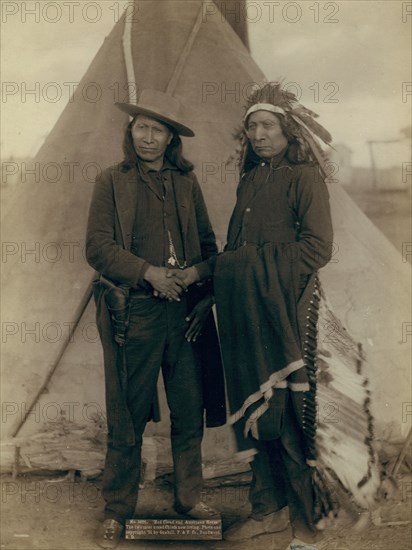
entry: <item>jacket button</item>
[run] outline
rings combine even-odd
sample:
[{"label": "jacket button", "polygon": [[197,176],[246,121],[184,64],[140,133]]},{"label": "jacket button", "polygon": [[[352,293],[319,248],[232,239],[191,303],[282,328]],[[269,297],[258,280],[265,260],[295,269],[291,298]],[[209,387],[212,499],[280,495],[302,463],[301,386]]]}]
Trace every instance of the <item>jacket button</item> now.
[{"label": "jacket button", "polygon": [[244,210],[249,213],[251,211],[251,207],[250,209],[249,207]]}]

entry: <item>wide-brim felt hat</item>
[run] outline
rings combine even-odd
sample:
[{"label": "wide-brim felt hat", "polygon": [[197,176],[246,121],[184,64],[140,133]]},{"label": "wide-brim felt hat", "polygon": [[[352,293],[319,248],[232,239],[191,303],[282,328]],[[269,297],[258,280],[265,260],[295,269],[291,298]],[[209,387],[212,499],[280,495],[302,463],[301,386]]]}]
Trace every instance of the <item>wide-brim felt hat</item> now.
[{"label": "wide-brim felt hat", "polygon": [[115,104],[119,109],[133,117],[139,114],[145,115],[167,124],[175,129],[181,136],[192,137],[196,134],[182,122],[184,118],[182,113],[183,109],[179,100],[175,97],[157,90],[147,89],[143,89],[140,94],[139,99],[137,104],[123,103],[117,103]]}]

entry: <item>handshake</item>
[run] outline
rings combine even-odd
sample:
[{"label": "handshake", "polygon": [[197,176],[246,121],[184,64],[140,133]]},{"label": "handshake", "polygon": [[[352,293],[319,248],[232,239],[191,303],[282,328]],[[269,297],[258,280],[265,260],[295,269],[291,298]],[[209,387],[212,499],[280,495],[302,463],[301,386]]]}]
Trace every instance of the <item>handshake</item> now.
[{"label": "handshake", "polygon": [[198,272],[195,266],[190,267],[183,270],[173,269],[169,269],[165,267],[161,267],[149,266],[144,275],[144,279],[151,284],[154,290],[154,296],[172,301],[180,301],[180,296],[183,292],[187,291],[190,285],[200,280]]}]

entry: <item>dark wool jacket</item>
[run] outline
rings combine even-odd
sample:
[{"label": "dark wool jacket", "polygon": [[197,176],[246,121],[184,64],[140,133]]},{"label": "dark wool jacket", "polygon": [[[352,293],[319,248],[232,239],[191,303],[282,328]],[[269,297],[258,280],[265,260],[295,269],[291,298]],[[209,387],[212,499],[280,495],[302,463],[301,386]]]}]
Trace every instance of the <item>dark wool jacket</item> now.
[{"label": "dark wool jacket", "polygon": [[[136,167],[126,170],[120,164],[105,170],[97,179],[90,207],[86,240],[86,257],[88,262],[96,271],[115,282],[133,288],[148,287],[142,276],[147,265],[146,260],[130,253],[138,193],[138,185],[144,184]],[[193,173],[184,174],[178,170],[172,170],[172,175],[186,261],[188,266],[201,263],[198,270],[202,271],[202,263],[217,253],[215,238],[209,219],[200,187]],[[106,405],[108,421],[109,435],[118,444],[134,445],[134,432],[132,422],[121,387],[119,371],[119,348],[114,341],[110,317],[104,300],[103,291],[97,277],[95,284],[95,298],[97,309],[97,321],[104,353],[106,392]],[[222,425],[226,419],[224,396],[223,377],[216,331],[211,313],[207,321],[203,335],[196,344],[200,348],[204,365],[204,397],[208,426]]]},{"label": "dark wool jacket", "polygon": [[[319,167],[314,164],[292,165],[282,153],[269,162],[259,158],[255,166],[242,177],[237,192],[237,202],[229,225],[228,242],[224,252],[215,260],[214,283],[221,345],[227,383],[231,419],[237,429],[239,448],[243,450],[249,446],[242,438],[243,429],[254,411],[265,412],[271,388],[289,387],[293,394],[307,391],[307,376],[303,366],[307,364],[304,348],[312,313],[311,301],[315,286],[316,271],[328,262],[331,255],[333,235],[327,187],[319,174]],[[276,438],[278,434],[272,433],[267,437]],[[316,329],[315,317],[312,328]]]}]

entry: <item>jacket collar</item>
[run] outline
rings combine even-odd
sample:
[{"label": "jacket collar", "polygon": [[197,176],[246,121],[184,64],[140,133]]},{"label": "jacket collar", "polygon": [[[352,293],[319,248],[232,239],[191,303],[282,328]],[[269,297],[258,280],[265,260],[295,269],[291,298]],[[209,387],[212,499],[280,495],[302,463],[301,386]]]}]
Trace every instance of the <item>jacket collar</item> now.
[{"label": "jacket collar", "polygon": [[[148,177],[149,172],[157,172],[157,171],[150,167],[150,164],[137,160],[136,165],[142,177]],[[167,157],[165,157],[164,160],[163,164],[160,170],[157,170],[161,172],[168,169],[169,170],[178,170],[177,166],[171,163]]]},{"label": "jacket collar", "polygon": [[141,181],[143,181],[156,196],[162,201],[162,194],[159,187],[154,180],[153,177],[154,174],[158,174],[167,170],[177,170],[177,167],[173,164],[166,158],[165,158],[162,166],[160,170],[156,170],[150,167],[150,164],[147,164],[141,161],[137,160],[136,164],[136,168]]}]

